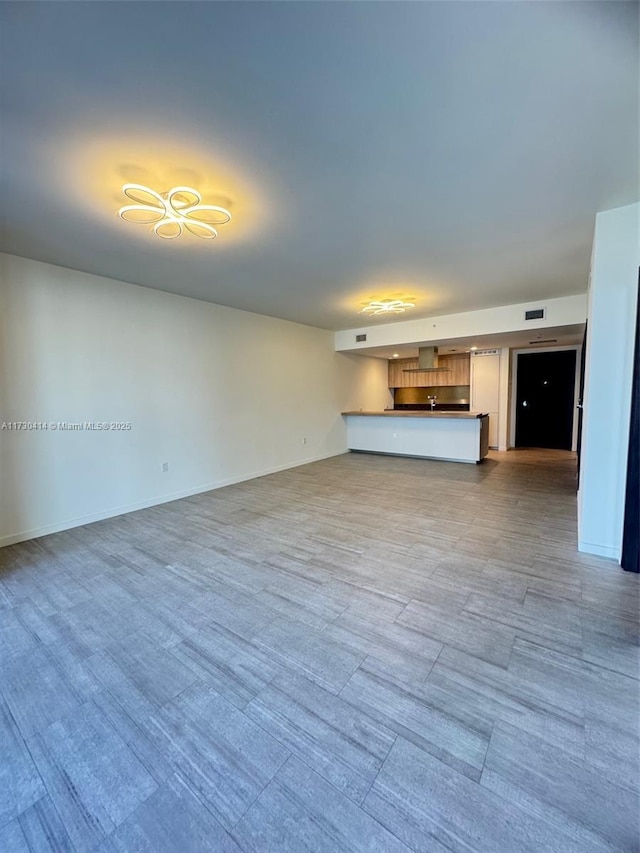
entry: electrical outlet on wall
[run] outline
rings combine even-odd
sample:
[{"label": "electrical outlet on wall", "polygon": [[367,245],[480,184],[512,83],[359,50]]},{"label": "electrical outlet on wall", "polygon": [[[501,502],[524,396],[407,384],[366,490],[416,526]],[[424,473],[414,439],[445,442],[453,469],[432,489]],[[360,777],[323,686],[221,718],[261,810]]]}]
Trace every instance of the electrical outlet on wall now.
[{"label": "electrical outlet on wall", "polygon": [[161,471],[164,472],[168,472],[169,468],[169,463],[167,462],[162,462],[161,465]]}]

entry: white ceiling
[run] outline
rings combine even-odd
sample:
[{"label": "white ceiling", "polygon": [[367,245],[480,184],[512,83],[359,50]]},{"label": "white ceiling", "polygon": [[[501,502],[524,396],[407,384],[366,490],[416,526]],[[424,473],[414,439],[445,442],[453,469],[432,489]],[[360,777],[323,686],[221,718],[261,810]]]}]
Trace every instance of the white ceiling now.
[{"label": "white ceiling", "polygon": [[[352,328],[361,322],[357,312],[366,298],[398,295],[417,299],[414,318],[585,292],[595,212],[635,201],[638,195],[638,5],[622,2],[223,3],[2,2],[0,70],[3,81],[1,208],[3,227],[0,250],[144,285],[332,329]],[[213,201],[229,200],[234,218],[215,241],[160,241],[142,226],[123,223],[114,215],[125,180],[148,183],[161,190],[178,183],[195,184]]]}]

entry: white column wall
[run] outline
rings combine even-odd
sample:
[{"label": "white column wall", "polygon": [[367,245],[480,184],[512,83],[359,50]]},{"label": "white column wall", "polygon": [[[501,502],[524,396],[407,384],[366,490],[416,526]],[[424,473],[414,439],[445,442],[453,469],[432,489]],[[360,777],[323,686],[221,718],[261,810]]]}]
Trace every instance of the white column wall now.
[{"label": "white column wall", "polygon": [[638,267],[640,263],[640,204],[635,204],[597,214],[588,302],[588,319],[580,487],[578,499],[579,550],[620,560],[621,554],[629,432],[634,340],[638,289]]}]

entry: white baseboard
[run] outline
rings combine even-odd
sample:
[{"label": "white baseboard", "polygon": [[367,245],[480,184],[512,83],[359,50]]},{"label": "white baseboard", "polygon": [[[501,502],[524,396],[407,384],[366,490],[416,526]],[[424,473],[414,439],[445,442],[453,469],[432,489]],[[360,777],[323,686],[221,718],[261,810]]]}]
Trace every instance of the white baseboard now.
[{"label": "white baseboard", "polygon": [[158,505],[213,490],[258,478],[337,456],[345,454],[349,450],[342,450],[296,461],[285,465],[273,467],[249,474],[200,485],[195,487],[129,504],[110,508],[106,510],[40,527],[0,537],[0,548],[10,545],[48,535]]},{"label": "white baseboard", "polygon": [[620,564],[621,556],[621,548],[617,548],[612,546],[605,546],[578,540],[578,551],[617,560]]}]

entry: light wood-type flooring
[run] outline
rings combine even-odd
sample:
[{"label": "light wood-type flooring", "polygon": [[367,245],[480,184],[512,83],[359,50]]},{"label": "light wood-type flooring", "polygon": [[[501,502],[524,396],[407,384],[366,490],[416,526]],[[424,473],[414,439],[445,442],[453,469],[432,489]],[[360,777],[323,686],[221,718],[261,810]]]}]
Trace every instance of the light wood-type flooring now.
[{"label": "light wood-type flooring", "polygon": [[359,454],[349,454],[0,550],[0,851],[186,852],[231,851],[370,853],[480,851],[484,853],[638,851],[639,787],[638,577],[624,573],[614,562],[576,553],[575,456],[558,451],[494,453],[480,466]]}]

